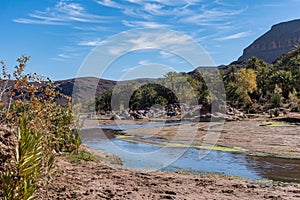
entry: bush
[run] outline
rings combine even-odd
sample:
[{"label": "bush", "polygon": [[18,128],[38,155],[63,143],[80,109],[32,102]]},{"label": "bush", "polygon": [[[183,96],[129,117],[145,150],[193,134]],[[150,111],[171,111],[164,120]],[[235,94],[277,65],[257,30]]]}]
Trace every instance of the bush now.
[{"label": "bush", "polygon": [[15,199],[13,200],[29,199],[33,198],[33,195],[38,185],[38,183],[42,174],[43,161],[47,161],[48,166],[52,165],[54,157],[50,154],[43,152],[43,144],[42,140],[43,134],[40,132],[35,132],[31,131],[28,127],[28,119],[26,115],[24,115],[20,118],[20,122],[18,130],[16,149],[14,153],[13,162],[10,163],[9,166],[1,175],[4,199]]},{"label": "bush", "polygon": [[[55,153],[70,152],[77,152],[81,141],[79,136],[76,131],[77,127],[75,123],[69,98],[61,94],[52,81],[48,78],[46,79],[35,74],[27,74],[23,71],[30,57],[23,56],[17,60],[18,64],[12,74],[7,73],[5,65],[1,62],[3,70],[2,76],[0,79],[0,120],[1,126],[5,127],[15,133],[14,136],[16,138],[15,149],[11,154],[12,159],[6,159],[5,162],[9,167],[5,168],[1,173],[2,183],[0,183],[3,190],[4,199],[31,199],[38,184],[47,184],[50,178],[50,172],[54,159]],[[59,105],[54,101],[58,98],[63,98],[68,101],[66,105]],[[17,129],[19,131],[12,131]]]}]

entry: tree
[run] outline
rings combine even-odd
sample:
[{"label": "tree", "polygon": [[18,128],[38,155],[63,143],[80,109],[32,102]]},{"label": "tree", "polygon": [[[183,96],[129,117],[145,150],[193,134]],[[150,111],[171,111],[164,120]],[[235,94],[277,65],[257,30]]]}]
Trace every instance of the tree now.
[{"label": "tree", "polygon": [[95,102],[96,111],[111,111],[112,107],[111,109],[111,104],[112,90],[108,90],[104,92],[103,91],[102,95],[96,98],[96,104]]},{"label": "tree", "polygon": [[229,82],[236,82],[237,80],[237,73],[238,71],[236,66],[234,65],[230,65],[228,69],[226,71],[224,75],[224,79],[223,77],[225,84],[231,83]]},{"label": "tree", "polygon": [[252,103],[252,101],[250,95],[252,93],[257,89],[256,79],[256,75],[254,70],[249,68],[250,69],[243,68],[239,70],[237,74],[237,78],[235,82],[231,82],[227,84],[226,90],[227,92],[227,96],[233,105],[246,106]]}]

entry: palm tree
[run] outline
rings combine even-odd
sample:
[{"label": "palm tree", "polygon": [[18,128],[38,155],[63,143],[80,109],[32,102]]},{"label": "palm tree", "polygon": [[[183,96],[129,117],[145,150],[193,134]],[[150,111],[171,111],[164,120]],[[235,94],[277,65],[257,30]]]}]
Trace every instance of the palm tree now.
[{"label": "palm tree", "polygon": [[236,82],[237,80],[237,73],[238,71],[236,66],[234,65],[230,65],[228,69],[225,73],[224,78],[224,82],[227,84],[231,82]]},{"label": "palm tree", "polygon": [[294,58],[298,59],[298,58],[300,54],[300,45],[298,44],[296,44],[294,48],[293,47],[292,51],[289,52],[288,55],[290,58]]}]

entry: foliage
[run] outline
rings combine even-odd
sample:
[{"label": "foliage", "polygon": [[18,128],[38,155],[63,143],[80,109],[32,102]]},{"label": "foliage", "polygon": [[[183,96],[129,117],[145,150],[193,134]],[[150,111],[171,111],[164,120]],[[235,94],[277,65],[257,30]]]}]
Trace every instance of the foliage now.
[{"label": "foliage", "polygon": [[[13,131],[18,127],[18,132],[15,136],[17,141],[14,159],[6,161],[11,163],[11,167],[5,171],[1,173],[2,179],[2,188],[11,188],[4,191],[7,199],[28,199],[32,198],[32,194],[36,188],[36,184],[47,184],[51,176],[50,172],[54,159],[55,153],[68,152],[77,152],[81,141],[76,130],[77,125],[75,123],[72,112],[70,98],[60,94],[54,83],[48,78],[46,79],[36,74],[29,73],[25,73],[25,67],[30,57],[23,56],[17,60],[18,64],[12,74],[7,73],[5,64],[1,62],[3,70],[0,82],[0,102],[2,108],[0,112],[0,122],[2,126],[6,126]],[[68,103],[65,105],[58,105],[55,100],[58,98],[64,98]]]},{"label": "foliage", "polygon": [[134,92],[129,102],[129,105],[130,109],[134,110],[138,110],[142,109],[149,108],[154,105],[157,104],[164,106],[171,104],[178,103],[178,99],[177,98],[171,90],[158,84],[149,83],[141,87]]},{"label": "foliage", "polygon": [[280,107],[282,100],[282,90],[276,83],[274,91],[271,96],[271,102],[273,106],[273,107],[278,108]]},{"label": "foliage", "polygon": [[114,91],[110,90],[106,90],[108,91],[102,92],[104,93],[100,96],[96,98],[96,106],[95,104],[96,110],[105,110],[103,111],[111,110],[111,100],[112,92]]},{"label": "foliage", "polygon": [[166,107],[171,104],[183,103],[190,104],[195,103],[194,101],[198,99],[207,99],[208,93],[206,90],[202,93],[201,89],[203,89],[205,84],[197,80],[192,78],[189,75],[181,73],[171,72],[166,74],[164,78],[160,78],[154,82],[140,84],[134,81],[125,82],[118,85],[113,90],[109,90],[105,92],[99,97],[96,100],[96,109],[99,111],[119,110],[118,106],[127,102],[129,103],[123,107],[126,109],[137,110],[150,108],[155,105],[160,105]]},{"label": "foliage", "polygon": [[[237,63],[229,65],[227,68],[221,71],[226,91],[226,96],[228,103],[232,106],[249,111],[258,109],[263,110],[267,110],[271,108],[277,108],[284,104],[289,103],[293,112],[299,110],[300,82],[300,46],[298,45],[292,51],[278,59],[275,63],[271,64],[265,62],[255,57],[251,58],[243,63],[239,64]],[[128,100],[130,104],[124,107],[134,110],[149,108],[155,104],[159,104],[165,106],[179,102],[188,104],[193,102],[193,97],[197,99],[199,104],[206,104],[218,98],[218,91],[220,84],[216,75],[208,70],[195,71],[189,74],[183,73],[170,72],[156,82],[145,84],[139,87],[139,84],[134,82],[127,83],[112,90],[105,92],[102,96],[98,97],[96,103],[98,111],[105,110],[120,109],[110,107],[113,105],[120,105]],[[114,94],[119,102],[116,103],[112,98]],[[209,91],[207,85],[213,86]]]},{"label": "foliage", "polygon": [[43,135],[41,132],[32,132],[28,127],[28,119],[26,115],[24,115],[20,118],[20,122],[18,130],[17,141],[16,149],[14,155],[14,163],[10,164],[8,169],[2,174],[3,187],[3,191],[4,199],[13,199],[15,200],[32,199],[35,191],[38,185],[39,180],[42,174],[43,159],[48,159],[52,166],[53,159],[52,155],[43,154],[43,143],[42,139]]},{"label": "foliage", "polygon": [[296,112],[300,112],[300,100],[297,95],[298,95],[298,94],[295,88],[294,88],[292,92],[290,92],[288,98],[291,108],[291,110]]},{"label": "foliage", "polygon": [[235,65],[231,65],[223,71],[224,82],[226,86],[227,100],[232,105],[241,108],[245,108],[251,106],[256,106],[255,101],[267,110],[271,107],[278,108],[284,103],[290,103],[292,107],[297,108],[299,107],[300,81],[300,57],[299,52],[300,46],[296,46],[295,49],[280,58],[274,64],[269,64],[255,57],[248,60],[238,69]]},{"label": "foliage", "polygon": [[76,154],[72,154],[74,153],[69,154],[67,157],[72,163],[81,163],[83,161],[99,161],[99,158],[98,157],[94,155],[89,152],[85,151],[80,151]]},{"label": "foliage", "polygon": [[[230,101],[234,101],[233,105],[248,105],[252,103],[252,101],[250,95],[252,93],[256,90],[257,86],[256,79],[255,71],[252,69],[243,68],[236,72],[235,73],[235,77],[230,79],[234,81],[230,81],[227,85],[228,97],[232,100]],[[231,71],[228,73],[232,73]]]}]

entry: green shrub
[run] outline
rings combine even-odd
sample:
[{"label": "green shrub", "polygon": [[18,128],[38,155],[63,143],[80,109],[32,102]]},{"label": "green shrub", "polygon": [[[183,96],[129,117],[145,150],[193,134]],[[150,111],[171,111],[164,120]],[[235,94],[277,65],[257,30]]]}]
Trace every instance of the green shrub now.
[{"label": "green shrub", "polygon": [[28,127],[28,119],[26,115],[23,115],[20,120],[17,137],[17,144],[15,149],[13,162],[10,162],[8,169],[1,173],[3,192],[4,199],[25,200],[29,199],[33,199],[33,195],[37,187],[41,177],[42,173],[43,159],[52,160],[52,155],[47,155],[43,154],[43,134],[40,132],[35,132],[31,131]]},{"label": "green shrub", "polygon": [[81,163],[83,161],[99,161],[99,158],[91,153],[86,151],[80,151],[76,154],[74,154],[72,153],[67,155],[67,158],[73,163]]},{"label": "green shrub", "polygon": [[[12,130],[19,128],[15,137],[17,141],[15,151],[11,152],[13,160],[6,159],[6,164],[2,166],[8,165],[1,174],[2,183],[0,182],[4,199],[31,199],[38,185],[46,185],[51,177],[51,170],[54,160],[55,153],[72,152],[76,153],[81,143],[80,138],[76,130],[78,125],[75,123],[72,111],[70,98],[61,94],[52,81],[48,78],[46,79],[35,74],[27,74],[23,71],[30,57],[23,56],[16,61],[19,63],[12,74],[7,73],[3,62],[1,62],[3,70],[2,76],[0,79],[0,125]],[[54,101],[58,98],[63,98],[68,102],[64,105],[59,105]]]}]

